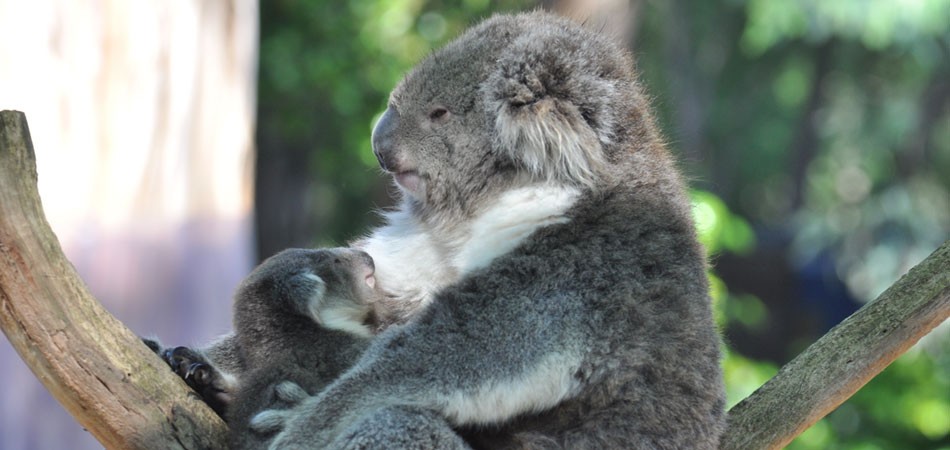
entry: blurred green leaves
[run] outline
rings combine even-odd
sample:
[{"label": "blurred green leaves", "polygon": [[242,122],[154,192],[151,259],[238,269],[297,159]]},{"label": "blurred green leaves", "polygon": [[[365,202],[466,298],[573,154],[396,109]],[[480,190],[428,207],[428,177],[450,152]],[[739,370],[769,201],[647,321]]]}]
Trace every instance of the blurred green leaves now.
[{"label": "blurred green leaves", "polygon": [[905,1],[883,0],[750,0],[745,3],[748,24],[741,38],[742,49],[751,56],[760,55],[783,41],[800,38],[815,42],[837,36],[857,40],[870,49],[881,49],[891,45],[913,45],[929,38],[945,33],[950,22],[950,0],[909,0]]},{"label": "blurred green leaves", "polygon": [[745,253],[755,245],[755,237],[748,223],[740,217],[732,213],[721,199],[709,192],[698,190],[692,190],[691,197],[694,218],[696,225],[699,239],[710,253],[726,250],[736,253]]}]

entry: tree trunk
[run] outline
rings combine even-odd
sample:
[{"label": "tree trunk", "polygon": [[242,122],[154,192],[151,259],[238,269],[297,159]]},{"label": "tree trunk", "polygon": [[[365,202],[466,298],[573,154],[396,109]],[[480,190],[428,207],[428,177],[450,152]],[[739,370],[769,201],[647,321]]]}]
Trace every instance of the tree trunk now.
[{"label": "tree trunk", "polygon": [[35,374],[76,419],[107,448],[178,449],[223,448],[226,441],[226,426],[215,413],[196,397],[179,378],[128,329],[105,310],[91,295],[63,254],[57,239],[47,223],[38,195],[35,158],[25,116],[20,112],[2,111],[0,115],[0,328]]},{"label": "tree trunk", "polygon": [[583,24],[587,27],[613,37],[628,47],[632,47],[634,37],[637,29],[639,12],[643,4],[643,0],[540,0],[540,6],[545,9]]}]

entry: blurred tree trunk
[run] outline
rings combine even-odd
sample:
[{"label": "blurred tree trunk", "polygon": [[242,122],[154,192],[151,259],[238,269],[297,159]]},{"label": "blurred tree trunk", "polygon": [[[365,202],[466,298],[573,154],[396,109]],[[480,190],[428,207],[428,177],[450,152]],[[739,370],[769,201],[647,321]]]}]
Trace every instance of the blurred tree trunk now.
[{"label": "blurred tree trunk", "polygon": [[639,12],[644,0],[541,0],[541,7],[584,24],[592,29],[599,30],[616,37],[632,48],[632,40],[636,33]]},{"label": "blurred tree trunk", "polygon": [[[175,343],[199,342],[226,331],[230,325],[230,294],[252,265],[251,234],[252,149],[257,57],[257,2],[250,0],[132,1],[0,0],[0,109],[20,109],[29,116],[36,145],[40,190],[47,213],[66,253],[94,295],[138,334],[155,334]],[[8,387],[1,396],[0,448],[97,448],[97,444],[54,403],[4,341],[0,347],[0,376]]]},{"label": "blurred tree trunk", "polygon": [[789,153],[793,190],[793,196],[790,203],[790,211],[796,211],[804,206],[807,181],[807,171],[812,161],[818,153],[818,148],[820,144],[819,134],[819,112],[825,101],[826,79],[834,67],[833,62],[833,48],[832,41],[827,41],[816,48],[814,75],[808,98],[803,108],[801,117]]},{"label": "blurred tree trunk", "polygon": [[[257,233],[255,249],[258,260],[262,260],[285,248],[310,246],[320,231],[314,216],[312,196],[315,180],[311,162],[313,148],[287,139],[279,128],[279,115],[275,112],[269,112],[263,105],[259,111],[265,122],[258,125],[256,140],[258,151],[256,163],[254,202],[255,200],[254,226]],[[267,120],[269,116],[276,116],[276,120]]]},{"label": "blurred tree trunk", "polygon": [[[294,101],[274,92],[266,93],[268,71],[289,70],[285,67],[262,67],[261,99],[258,104],[255,142],[257,149],[254,180],[254,227],[256,231],[255,250],[258,260],[262,260],[285,248],[311,246],[315,237],[323,232],[315,215],[312,193],[318,177],[312,161],[321,157],[318,143],[329,141],[320,123],[315,123],[314,116],[328,111],[306,115],[291,116],[286,112],[296,110],[287,103]],[[281,2],[264,2],[260,5],[261,25],[261,42],[265,43],[275,36],[282,36],[288,27],[300,26],[294,19],[301,9]],[[320,92],[311,89],[305,94],[317,104],[328,104],[330,99],[320,98]],[[306,121],[306,125],[302,126],[294,121]],[[293,54],[294,58],[301,59],[299,54]],[[298,132],[288,132],[291,127]],[[304,89],[298,88],[297,95]]]}]

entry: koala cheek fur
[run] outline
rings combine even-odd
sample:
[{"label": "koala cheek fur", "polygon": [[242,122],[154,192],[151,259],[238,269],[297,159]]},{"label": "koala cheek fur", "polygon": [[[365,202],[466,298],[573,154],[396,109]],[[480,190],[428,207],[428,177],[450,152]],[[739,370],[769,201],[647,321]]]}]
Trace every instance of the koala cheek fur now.
[{"label": "koala cheek fur", "polygon": [[481,94],[486,100],[486,109],[496,112],[495,129],[495,145],[540,178],[593,187],[602,176],[606,162],[605,147],[618,141],[618,123],[626,117],[625,96],[631,96],[630,90],[611,76],[625,73],[616,58],[603,58],[604,47],[621,55],[624,51],[595,36],[595,43],[582,43],[556,35],[550,36],[550,40],[531,35],[514,40],[508,54],[499,60],[497,70],[489,76]]},{"label": "koala cheek fur", "polygon": [[580,114],[573,105],[562,103],[555,99],[543,99],[519,106],[499,105],[496,123],[496,146],[509,154],[512,159],[519,160],[533,174],[541,179],[552,181],[571,182],[587,187],[595,186],[603,170],[604,162],[600,143],[593,131],[583,125]]}]

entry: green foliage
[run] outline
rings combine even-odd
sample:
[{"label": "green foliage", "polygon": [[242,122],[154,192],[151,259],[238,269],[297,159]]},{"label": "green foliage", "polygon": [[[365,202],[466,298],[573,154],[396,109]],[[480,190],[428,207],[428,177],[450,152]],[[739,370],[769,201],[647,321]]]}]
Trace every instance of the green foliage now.
[{"label": "green foliage", "polygon": [[792,260],[799,265],[829,249],[836,256],[837,269],[853,295],[867,302],[950,236],[950,107],[950,0],[733,0],[717,2],[646,2],[638,55],[648,90],[658,97],[657,108],[665,128],[686,156],[686,164],[703,188],[716,193],[740,215],[763,227],[788,229],[794,237]]},{"label": "green foliage", "polygon": [[[697,225],[698,239],[713,256],[720,251],[744,252],[750,250],[754,243],[754,236],[747,222],[731,212],[721,199],[709,192],[694,190],[691,194],[694,219]],[[717,322],[723,328],[730,324],[735,323],[754,329],[765,325],[767,312],[759,299],[749,295],[736,295],[731,293],[719,277],[709,272],[710,292],[713,299],[714,314]],[[725,358],[723,364],[727,389],[727,404],[730,408],[747,396],[778,372],[774,364],[754,361],[744,357],[724,347]]]},{"label": "green foliage", "polygon": [[751,249],[755,242],[754,235],[750,226],[744,219],[730,212],[728,208],[722,200],[710,192],[695,190],[690,193],[693,206],[693,213],[699,238],[709,252],[714,253],[725,250],[737,253],[744,253]]},{"label": "green foliage", "polygon": [[748,23],[744,30],[740,43],[744,51],[751,55],[760,55],[776,45],[788,40],[803,39],[814,42],[836,36],[858,40],[869,49],[880,50],[892,45],[913,46],[946,32],[950,17],[950,2],[943,0],[896,1],[890,0],[839,0],[833,1],[811,0],[750,0],[745,3]]}]

